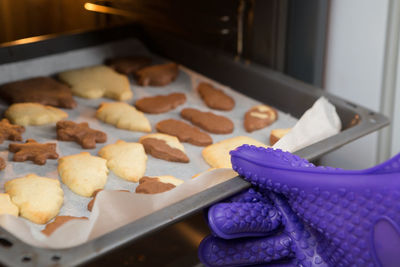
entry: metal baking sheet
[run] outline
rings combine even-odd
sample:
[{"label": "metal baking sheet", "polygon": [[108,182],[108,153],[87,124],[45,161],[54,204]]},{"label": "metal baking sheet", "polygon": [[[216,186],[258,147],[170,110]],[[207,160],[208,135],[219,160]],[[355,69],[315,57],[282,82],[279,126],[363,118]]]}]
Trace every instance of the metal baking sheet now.
[{"label": "metal baking sheet", "polygon": [[[298,154],[310,159],[316,158],[323,154],[388,124],[388,120],[381,115],[325,93],[315,88],[257,65],[249,64],[234,60],[231,56],[201,48],[158,32],[149,31],[139,36],[161,55],[166,56],[233,88],[245,94],[256,98],[262,102],[276,106],[281,110],[288,112],[297,117],[321,95],[325,95],[337,107],[344,126],[357,114],[362,119],[358,125],[348,128],[337,135],[301,150]],[[44,266],[56,263],[67,266],[80,264],[119,247],[148,233],[185,217],[214,202],[224,198],[249,186],[249,184],[237,177],[168,207],[160,211],[140,219],[113,232],[95,239],[80,246],[64,250],[56,250],[42,249],[29,246],[17,240],[6,232],[2,231],[0,237],[12,243],[0,242],[5,249],[0,250],[2,262],[8,265],[35,265]],[[32,44],[1,48],[0,52],[6,62],[12,62],[16,51],[24,51],[26,58],[33,58],[40,55],[60,41],[56,38]],[[63,50],[57,45],[47,53],[54,51],[63,52],[73,48],[81,48],[85,44],[93,45],[93,39],[87,37],[97,35],[92,33],[60,37],[70,45]],[[119,33],[121,38],[135,34],[134,30],[121,28]],[[110,37],[115,38],[116,30],[110,30]],[[15,61],[23,59],[19,53]],[[103,38],[104,30],[98,33]]]},{"label": "metal baking sheet", "polygon": [[[213,139],[214,143],[231,137],[246,135],[268,145],[269,136],[272,129],[293,127],[298,120],[289,114],[278,111],[278,120],[268,127],[248,134],[243,127],[243,118],[246,111],[252,107],[261,103],[240,93],[208,79],[186,68],[181,66],[176,80],[168,85],[163,87],[139,86],[131,78],[131,89],[135,96],[126,103],[133,104],[137,99],[161,94],[164,95],[175,92],[184,93],[187,99],[186,103],[171,111],[160,114],[144,114],[149,120],[154,133],[156,123],[166,119],[182,119],[179,114],[181,109],[190,107],[205,111],[211,111],[217,114],[229,117],[233,121],[235,128],[231,134],[210,134]],[[0,84],[31,77],[52,75],[56,72],[100,64],[106,59],[129,54],[150,56],[154,64],[167,62],[166,60],[150,53],[137,39],[125,39],[101,45],[14,63],[0,65]],[[24,139],[31,138],[41,143],[52,142],[57,144],[57,151],[60,157],[77,154],[83,151],[96,155],[101,148],[108,144],[113,144],[119,139],[128,142],[138,142],[139,138],[147,133],[122,130],[98,120],[95,115],[97,109],[102,102],[114,102],[114,100],[102,98],[94,99],[87,99],[76,97],[77,107],[73,109],[63,109],[69,115],[68,119],[77,122],[88,122],[92,128],[105,132],[109,138],[105,144],[97,144],[96,149],[82,149],[80,145],[74,142],[56,141],[56,132],[54,124],[39,126],[27,126],[26,131],[23,135]],[[190,162],[186,164],[167,161],[148,156],[145,176],[154,176],[171,175],[188,182],[193,176],[210,168],[203,158],[201,152],[204,147],[183,143]],[[12,162],[13,153],[8,153],[8,145],[14,141],[5,141],[0,147],[1,153],[7,161],[7,167],[1,174],[0,188],[4,189],[4,183],[12,179],[32,173],[42,176],[59,179],[57,168],[57,160],[48,160],[46,164],[42,166],[27,162]],[[236,101],[236,107],[230,111],[219,111],[211,110],[203,103],[196,90],[197,86],[200,81],[207,81],[222,89]],[[80,217],[88,217],[92,214],[86,208],[91,198],[83,197],[72,192],[65,184],[61,183],[64,194],[64,203],[59,214]],[[134,192],[138,183],[130,182],[120,178],[110,171],[104,190],[128,190]],[[38,225],[23,219],[35,232],[43,229],[45,225]],[[0,112],[4,112],[8,108],[8,104],[0,104]],[[148,198],[143,198],[142,202],[148,202]],[[175,201],[172,197],[167,201]],[[142,206],[141,202],[135,205]]]}]

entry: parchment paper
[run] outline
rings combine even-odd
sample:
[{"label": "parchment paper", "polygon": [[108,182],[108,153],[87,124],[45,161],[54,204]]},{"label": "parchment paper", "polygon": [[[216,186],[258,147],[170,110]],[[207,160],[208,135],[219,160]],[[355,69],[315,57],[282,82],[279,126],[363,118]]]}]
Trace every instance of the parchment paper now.
[{"label": "parchment paper", "polygon": [[[78,245],[108,232],[203,190],[236,176],[232,170],[221,169],[206,173],[192,180],[192,176],[210,168],[200,155],[203,148],[184,143],[185,150],[190,159],[190,164],[168,162],[148,156],[146,176],[171,175],[186,181],[182,185],[168,192],[156,195],[147,195],[107,191],[100,192],[91,214],[86,207],[91,198],[82,197],[72,192],[63,183],[64,203],[59,215],[84,216],[89,217],[88,221],[77,220],[66,223],[48,238],[39,231],[45,226],[34,224],[24,219],[6,215],[0,216],[0,225],[28,244],[36,246],[52,248],[66,248]],[[169,118],[181,119],[179,113],[182,108],[191,107],[206,111],[210,110],[204,104],[197,94],[195,88],[199,81],[207,80],[226,91],[236,102],[236,108],[229,112],[212,111],[228,117],[236,124],[233,134],[221,135],[211,134],[214,142],[240,135],[246,135],[268,144],[270,129],[293,127],[297,120],[288,114],[278,112],[279,119],[269,127],[249,134],[243,129],[243,118],[246,111],[253,106],[261,103],[182,67],[179,75],[176,81],[165,87],[139,87],[132,79],[131,86],[135,97],[127,102],[131,104],[142,97],[175,92],[184,92],[188,99],[186,104],[168,113],[157,115],[146,114],[153,128],[158,121]],[[52,75],[61,71],[92,65],[101,64],[105,58],[123,55],[149,55],[154,59],[154,63],[166,62],[161,58],[150,54],[141,43],[132,39],[107,44],[10,64],[0,65],[0,84],[30,77]],[[96,149],[84,150],[75,142],[57,142],[56,137],[55,125],[35,126],[26,127],[26,131],[23,135],[24,140],[33,138],[40,142],[56,142],[60,157],[86,151],[96,156],[98,149],[119,139],[135,143],[144,133],[121,130],[95,119],[95,112],[100,103],[111,99],[97,99],[91,100],[75,97],[79,106],[73,110],[64,109],[69,115],[68,119],[78,122],[87,121],[92,128],[106,132],[109,140],[104,144],[98,144]],[[19,163],[11,161],[13,154],[8,152],[9,141],[5,141],[0,147],[0,156],[8,160],[6,169],[0,173],[0,191],[4,192],[4,183],[8,180],[32,173],[43,176],[59,179],[56,160],[48,160],[46,165],[39,166],[29,162]],[[124,189],[134,192],[137,184],[120,179],[110,171],[105,190]],[[0,103],[2,113],[8,106],[4,103]]]}]

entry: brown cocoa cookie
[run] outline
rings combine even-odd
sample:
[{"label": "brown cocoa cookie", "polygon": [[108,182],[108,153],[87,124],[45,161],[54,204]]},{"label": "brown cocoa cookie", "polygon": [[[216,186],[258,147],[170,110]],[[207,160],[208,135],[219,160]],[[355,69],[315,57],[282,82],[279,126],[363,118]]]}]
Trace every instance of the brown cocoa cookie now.
[{"label": "brown cocoa cookie", "polygon": [[235,105],[235,101],[221,90],[214,87],[210,84],[205,82],[203,82],[198,85],[197,90],[205,103],[209,108],[220,110],[228,111],[233,109]]},{"label": "brown cocoa cookie", "polygon": [[136,188],[135,192],[137,193],[148,194],[156,194],[168,191],[183,183],[183,181],[172,176],[166,176],[152,177],[144,176],[139,180],[139,184]]},{"label": "brown cocoa cookie", "polygon": [[164,64],[155,65],[143,68],[136,72],[135,76],[139,85],[144,86],[164,86],[174,81],[179,73],[178,64],[174,63],[168,63]]},{"label": "brown cocoa cookie", "polygon": [[6,163],[4,159],[2,158],[0,158],[0,170],[1,170],[5,169],[6,165]]},{"label": "brown cocoa cookie", "polygon": [[62,225],[67,222],[71,220],[77,219],[82,220],[86,220],[89,218],[85,217],[66,216],[56,216],[54,220],[50,223],[46,225],[46,226],[41,232],[46,235],[49,236],[57,229]]},{"label": "brown cocoa cookie", "polygon": [[4,140],[21,141],[22,141],[22,137],[21,134],[25,132],[25,128],[22,126],[10,124],[8,119],[5,118],[0,121],[0,144],[4,142]]},{"label": "brown cocoa cookie", "polygon": [[[103,189],[98,189],[94,191],[92,195],[92,200],[88,203],[87,208],[90,211],[92,211],[94,203],[96,199],[97,194],[101,191],[103,191]],[[129,192],[131,191],[125,190],[116,190],[114,191],[125,192]]]},{"label": "brown cocoa cookie", "polygon": [[12,161],[21,162],[30,160],[39,165],[44,165],[47,159],[57,159],[59,155],[57,154],[56,149],[56,143],[51,143],[41,144],[32,139],[28,139],[25,144],[21,144],[13,143],[9,145],[9,151],[15,153]]},{"label": "brown cocoa cookie", "polygon": [[60,121],[56,123],[57,135],[57,139],[63,141],[74,141],[79,144],[84,148],[88,149],[96,147],[96,143],[103,143],[107,141],[107,135],[103,132],[96,130],[90,128],[87,122],[79,123],[79,124],[72,121]]},{"label": "brown cocoa cookie", "polygon": [[71,89],[66,85],[55,80],[55,79],[48,77],[38,77],[34,78],[18,81],[5,84],[0,87],[0,97],[7,101],[9,103],[19,103],[32,102],[64,108],[74,108],[77,104],[72,96]]},{"label": "brown cocoa cookie", "polygon": [[188,163],[189,159],[185,153],[184,147],[179,141],[177,137],[165,134],[159,133],[153,133],[155,134],[150,134],[140,137],[139,141],[144,147],[146,153],[151,155],[154,157],[168,161],[177,162]]},{"label": "brown cocoa cookie", "polygon": [[182,142],[186,142],[198,146],[207,146],[213,143],[213,141],[210,135],[193,126],[186,123],[182,121],[173,119],[169,119],[158,122],[156,126],[157,131],[163,133],[175,136]]},{"label": "brown cocoa cookie", "polygon": [[183,104],[186,102],[186,98],[185,94],[181,93],[172,93],[168,95],[160,95],[149,97],[142,98],[136,101],[135,106],[140,111],[147,113],[155,114],[164,113],[174,109],[178,106]]},{"label": "brown cocoa cookie", "polygon": [[203,112],[199,110],[191,108],[186,108],[181,111],[180,115],[185,119],[189,120],[195,125],[206,131],[217,134],[227,134],[232,133],[234,129],[234,125],[232,121],[226,117],[215,114],[211,112]]},{"label": "brown cocoa cookie", "polygon": [[257,105],[259,106],[255,106],[248,110],[245,114],[244,122],[244,126],[247,132],[251,132],[264,128],[268,126],[277,120],[278,116],[278,115],[277,111],[273,108],[269,106],[265,105]]},{"label": "brown cocoa cookie", "polygon": [[143,56],[128,56],[126,57],[120,57],[106,60],[106,62],[105,63],[118,72],[127,75],[134,74],[139,70],[151,64],[151,59],[147,57]]}]

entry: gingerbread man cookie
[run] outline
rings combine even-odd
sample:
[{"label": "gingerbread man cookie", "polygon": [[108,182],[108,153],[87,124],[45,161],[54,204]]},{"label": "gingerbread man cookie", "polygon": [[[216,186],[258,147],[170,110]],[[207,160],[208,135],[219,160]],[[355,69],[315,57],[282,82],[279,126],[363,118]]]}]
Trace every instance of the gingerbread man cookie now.
[{"label": "gingerbread man cookie", "polygon": [[22,141],[22,136],[20,135],[25,132],[25,128],[22,126],[10,124],[8,119],[5,118],[0,121],[0,144],[4,142],[4,140],[21,141]]},{"label": "gingerbread man cookie", "polygon": [[9,145],[9,151],[15,153],[12,161],[21,162],[25,161],[30,160],[39,165],[44,165],[48,159],[57,159],[59,155],[57,154],[56,149],[56,143],[51,143],[41,144],[37,142],[33,139],[28,139],[25,144],[21,144],[13,143]]},{"label": "gingerbread man cookie", "polygon": [[87,122],[80,123],[76,123],[72,121],[60,121],[56,123],[57,133],[57,139],[64,141],[74,141],[79,144],[80,144],[82,148],[90,149],[96,147],[96,143],[103,143],[107,141],[107,135],[103,132],[96,130],[90,128]]}]

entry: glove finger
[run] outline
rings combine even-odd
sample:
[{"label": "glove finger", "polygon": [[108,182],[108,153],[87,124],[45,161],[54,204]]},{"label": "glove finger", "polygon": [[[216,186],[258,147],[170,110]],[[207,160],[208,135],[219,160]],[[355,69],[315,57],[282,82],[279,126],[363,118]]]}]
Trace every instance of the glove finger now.
[{"label": "glove finger", "polygon": [[211,207],[208,212],[208,223],[210,228],[214,235],[226,239],[230,239],[242,237],[260,236],[264,236],[276,229],[281,225],[281,214],[276,209],[276,208],[268,204],[262,203],[241,203],[236,202],[232,203],[220,203]]},{"label": "glove finger", "polygon": [[282,260],[289,260],[294,257],[291,240],[285,233],[278,236],[258,238],[245,238],[233,240],[227,240],[212,236],[206,237],[201,243],[198,251],[201,262],[208,266],[237,266],[260,265]]},{"label": "glove finger", "polygon": [[[259,202],[271,204],[271,201],[266,197],[264,195],[257,191],[252,188],[245,190],[236,194],[236,195],[229,197],[223,200],[220,201],[223,202],[234,202],[251,203],[255,203]],[[208,212],[211,207],[209,207],[204,209],[204,217],[208,224]]]},{"label": "glove finger", "polygon": [[254,189],[255,188],[250,188],[250,189],[243,191],[231,197],[226,201],[222,201],[225,202],[239,202],[254,203],[258,202],[267,203],[271,203],[271,201],[262,194]]}]

